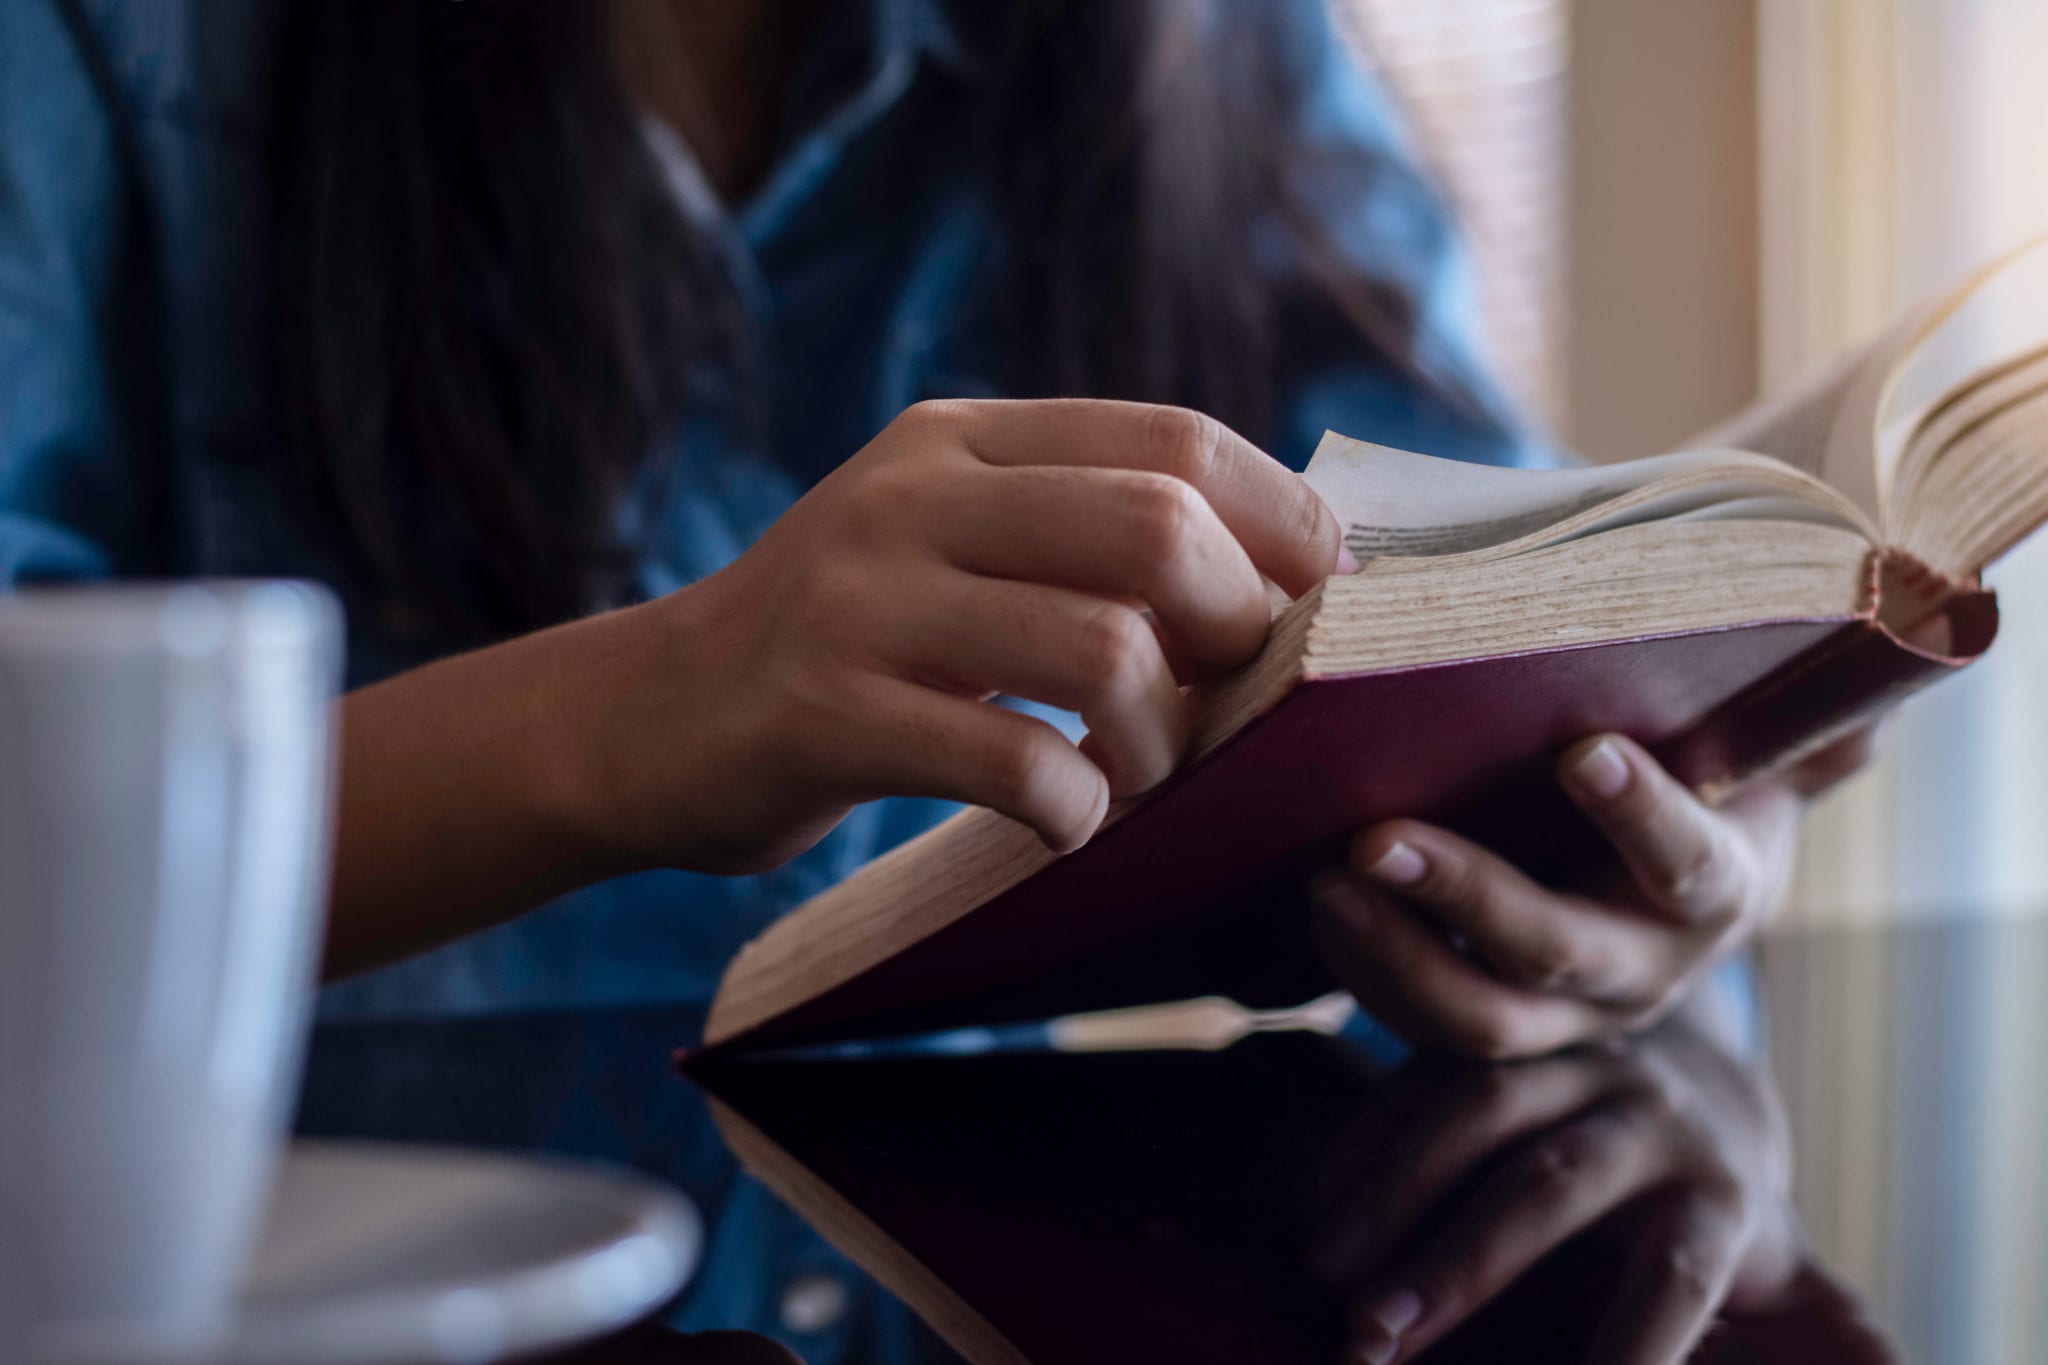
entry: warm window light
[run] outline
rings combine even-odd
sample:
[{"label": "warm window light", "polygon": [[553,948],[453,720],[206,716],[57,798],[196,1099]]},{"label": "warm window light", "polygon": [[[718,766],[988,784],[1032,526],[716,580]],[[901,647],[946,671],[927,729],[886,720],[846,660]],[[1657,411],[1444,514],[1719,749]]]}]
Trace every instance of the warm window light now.
[{"label": "warm window light", "polygon": [[1332,0],[1338,21],[1399,93],[1424,143],[1424,158],[1457,206],[1471,249],[1484,334],[1502,383],[1525,410],[1553,427],[1562,417],[1562,300],[1566,190],[1568,11],[1566,0]]}]

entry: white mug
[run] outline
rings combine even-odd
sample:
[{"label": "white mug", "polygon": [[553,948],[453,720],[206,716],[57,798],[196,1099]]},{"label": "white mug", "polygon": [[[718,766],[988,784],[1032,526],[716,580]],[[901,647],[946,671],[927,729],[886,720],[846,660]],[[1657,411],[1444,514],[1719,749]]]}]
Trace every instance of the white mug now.
[{"label": "white mug", "polygon": [[98,1361],[200,1354],[226,1327],[259,1225],[296,1091],[329,871],[341,614],[331,594],[305,583],[254,582],[34,590],[0,600],[0,1361]]}]

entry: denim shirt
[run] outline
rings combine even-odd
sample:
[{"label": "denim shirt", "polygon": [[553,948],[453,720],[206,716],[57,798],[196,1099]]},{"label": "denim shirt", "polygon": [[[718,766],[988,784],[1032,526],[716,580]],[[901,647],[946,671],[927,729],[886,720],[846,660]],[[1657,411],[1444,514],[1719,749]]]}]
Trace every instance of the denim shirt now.
[{"label": "denim shirt", "polygon": [[[277,420],[266,385],[266,94],[278,0],[5,0],[0,3],[0,585],[124,576],[298,575],[329,581],[350,609],[350,684],[363,685],[428,657],[381,634],[357,582],[318,554],[276,466]],[[974,284],[1001,261],[1002,234],[955,129],[977,89],[937,0],[873,0],[835,10],[831,41],[852,44],[845,66],[866,73],[828,101],[744,203],[720,205],[671,137],[652,135],[684,210],[712,232],[753,331],[770,428],[757,445],[736,418],[731,375],[691,376],[699,401],[651,458],[653,493],[621,512],[646,533],[638,587],[651,596],[689,584],[732,560],[819,477],[920,398],[1003,393],[984,357],[996,343]],[[1425,353],[1478,393],[1493,412],[1451,409],[1369,351],[1340,319],[1293,315],[1281,342],[1274,454],[1299,468],[1324,429],[1494,464],[1541,460],[1484,381],[1474,352],[1468,279],[1442,205],[1411,165],[1389,103],[1353,64],[1316,0],[1255,0],[1279,34],[1311,139],[1360,146],[1382,167],[1356,201],[1320,205],[1342,249],[1413,297]],[[515,922],[325,992],[328,1018],[707,1000],[727,959],[771,920],[947,813],[941,802],[892,799],[860,807],[814,849],[774,872],[739,878],[656,871],[586,888]],[[774,1328],[769,1287],[793,1265],[839,1265],[830,1249],[775,1215],[759,1187],[744,1184],[711,1215],[713,1257],[684,1311],[693,1325]],[[816,1337],[794,1342],[813,1363],[836,1358],[837,1345]]]}]

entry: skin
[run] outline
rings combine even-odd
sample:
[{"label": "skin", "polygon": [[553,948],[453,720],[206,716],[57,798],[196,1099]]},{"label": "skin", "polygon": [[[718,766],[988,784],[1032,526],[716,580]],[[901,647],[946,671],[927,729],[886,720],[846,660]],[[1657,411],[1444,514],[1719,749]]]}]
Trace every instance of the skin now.
[{"label": "skin", "polygon": [[632,0],[610,5],[611,46],[623,85],[635,104],[667,122],[690,147],[710,183],[731,203],[743,197],[766,173],[777,149],[774,140],[781,95],[807,38],[822,17],[828,0],[723,0],[710,6],[695,0]]},{"label": "skin", "polygon": [[[505,918],[579,884],[655,865],[736,874],[773,868],[817,841],[856,803],[891,794],[937,796],[990,806],[1031,825],[1052,848],[1073,849],[1095,831],[1111,798],[1154,786],[1177,762],[1188,728],[1179,684],[1247,660],[1263,643],[1269,612],[1261,575],[1298,594],[1338,567],[1336,522],[1301,480],[1210,419],[1179,409],[1090,401],[920,403],[825,479],[726,569],[664,598],[451,659],[352,694],[345,703],[338,870],[328,956],[331,971],[354,970]],[[1092,732],[1079,747],[1045,723],[984,702],[996,690],[1080,711]]]},{"label": "skin", "polygon": [[1589,1235],[1626,1249],[1629,1265],[1599,1301],[1589,1365],[1658,1365],[1687,1359],[1712,1330],[1712,1358],[1887,1365],[1898,1358],[1842,1289],[1806,1258],[1788,1196],[1790,1149],[1782,1112],[1766,1078],[1683,1018],[1622,1044],[1591,1047],[1526,1063],[1478,1068],[1414,1064],[1358,1117],[1330,1167],[1325,1219],[1311,1248],[1312,1267],[1327,1282],[1353,1286],[1351,1365],[1385,1365],[1418,1357],[1550,1255]]},{"label": "skin", "polygon": [[1619,735],[1593,736],[1561,755],[1557,778],[1565,794],[1605,833],[1615,852],[1615,868],[1592,887],[1543,888],[1496,855],[1440,827],[1399,819],[1363,831],[1352,843],[1348,867],[1318,880],[1310,891],[1319,911],[1314,931],[1326,962],[1363,1004],[1416,1040],[1491,1059],[1529,1056],[1646,1027],[1664,1017],[1715,964],[1747,943],[1777,912],[1789,874],[1798,822],[1808,798],[1865,763],[1872,736],[1859,732],[1776,778],[1749,784],[1719,808],[1710,808],[1670,776],[1638,745]]}]

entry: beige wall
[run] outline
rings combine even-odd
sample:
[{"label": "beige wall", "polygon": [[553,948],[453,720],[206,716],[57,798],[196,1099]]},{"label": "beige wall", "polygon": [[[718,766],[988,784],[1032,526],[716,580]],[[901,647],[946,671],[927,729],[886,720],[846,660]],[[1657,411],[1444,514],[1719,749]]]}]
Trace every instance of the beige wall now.
[{"label": "beige wall", "polygon": [[1752,399],[1758,375],[1755,0],[1573,0],[1569,151],[1571,168],[1565,325],[1568,336],[1562,438],[1588,455],[1605,460],[1656,453],[1705,428]]}]

